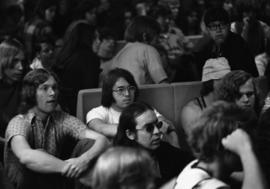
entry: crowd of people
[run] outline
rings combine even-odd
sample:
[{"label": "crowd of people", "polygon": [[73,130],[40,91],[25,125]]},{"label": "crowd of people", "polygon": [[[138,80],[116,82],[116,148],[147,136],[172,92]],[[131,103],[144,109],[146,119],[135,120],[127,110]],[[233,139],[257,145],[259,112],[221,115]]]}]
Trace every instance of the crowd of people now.
[{"label": "crowd of people", "polygon": [[[218,188],[267,189],[270,185],[269,149],[268,145],[270,134],[270,57],[270,1],[266,0],[130,0],[20,0],[2,0],[0,4],[0,173],[0,189],[32,189],[36,188],[69,189],[78,188],[109,189],[140,189],[191,189]],[[167,84],[186,81],[202,81],[201,94],[187,103],[183,108],[181,114],[181,125],[176,125],[146,102],[138,101],[141,86],[147,84]],[[100,106],[88,110],[85,123],[76,117],[77,94],[80,90],[100,87],[102,91]],[[189,147],[183,147],[182,141],[186,141]],[[182,136],[178,132],[179,126],[183,131]]]}]

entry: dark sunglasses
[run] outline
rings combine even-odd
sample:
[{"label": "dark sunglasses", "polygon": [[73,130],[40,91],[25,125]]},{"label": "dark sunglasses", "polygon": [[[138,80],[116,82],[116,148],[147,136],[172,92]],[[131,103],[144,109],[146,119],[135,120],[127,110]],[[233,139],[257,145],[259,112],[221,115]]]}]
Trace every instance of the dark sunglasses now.
[{"label": "dark sunglasses", "polygon": [[145,126],[144,127],[140,129],[135,129],[138,130],[144,130],[149,133],[152,134],[153,134],[155,127],[159,129],[161,128],[163,124],[162,121],[156,121],[151,123],[145,124]]}]

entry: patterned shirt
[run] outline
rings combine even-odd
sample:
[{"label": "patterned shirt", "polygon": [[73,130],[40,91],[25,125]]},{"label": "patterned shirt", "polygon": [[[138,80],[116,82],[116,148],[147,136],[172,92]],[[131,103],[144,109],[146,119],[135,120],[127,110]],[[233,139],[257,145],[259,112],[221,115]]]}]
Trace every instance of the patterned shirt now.
[{"label": "patterned shirt", "polygon": [[87,128],[85,124],[78,119],[68,114],[61,111],[56,111],[51,114],[48,118],[45,123],[37,116],[30,110],[27,114],[15,116],[10,122],[7,128],[6,133],[6,143],[4,156],[5,164],[8,176],[13,183],[21,182],[19,180],[23,178],[22,167],[17,158],[12,151],[10,146],[10,142],[13,137],[19,135],[24,136],[32,149],[41,149],[54,156],[60,158],[64,147],[64,142],[69,138],[79,139],[83,138],[85,132]]}]

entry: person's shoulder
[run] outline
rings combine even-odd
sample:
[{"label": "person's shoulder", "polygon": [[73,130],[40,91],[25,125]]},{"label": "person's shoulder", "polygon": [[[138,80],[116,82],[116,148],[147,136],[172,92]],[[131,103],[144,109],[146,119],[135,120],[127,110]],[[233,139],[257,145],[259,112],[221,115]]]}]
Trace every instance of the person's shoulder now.
[{"label": "person's shoulder", "polygon": [[28,119],[26,119],[26,115],[20,114],[19,114],[15,116],[10,120],[9,125],[16,124],[14,123],[20,122],[24,122]]},{"label": "person's shoulder", "polygon": [[146,43],[139,42],[130,43],[133,45],[131,45],[133,48],[137,48],[143,50],[148,49],[152,50],[153,48],[154,50],[156,49],[152,46]]},{"label": "person's shoulder", "polygon": [[183,114],[188,113],[188,114],[192,113],[197,114],[197,113],[201,113],[201,109],[196,99],[195,98],[191,100],[183,107],[182,112]]},{"label": "person's shoulder", "polygon": [[98,106],[93,108],[88,112],[107,112],[108,113],[110,109],[111,108],[108,108],[104,106],[100,105],[102,106]]}]

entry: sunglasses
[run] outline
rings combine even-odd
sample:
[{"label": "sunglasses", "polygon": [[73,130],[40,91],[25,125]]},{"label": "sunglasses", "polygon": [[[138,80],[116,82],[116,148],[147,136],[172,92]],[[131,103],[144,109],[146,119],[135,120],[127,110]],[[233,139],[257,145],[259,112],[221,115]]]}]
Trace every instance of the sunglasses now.
[{"label": "sunglasses", "polygon": [[154,122],[145,124],[143,128],[139,129],[135,129],[138,130],[145,130],[147,132],[151,134],[153,134],[155,127],[158,129],[160,129],[161,128],[163,124],[162,121],[156,121]]}]

